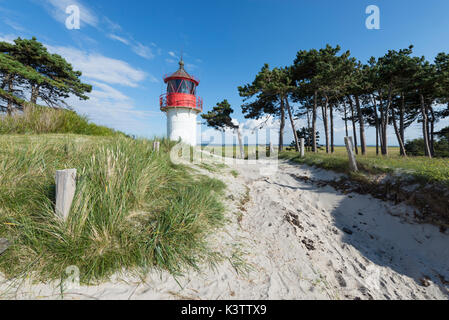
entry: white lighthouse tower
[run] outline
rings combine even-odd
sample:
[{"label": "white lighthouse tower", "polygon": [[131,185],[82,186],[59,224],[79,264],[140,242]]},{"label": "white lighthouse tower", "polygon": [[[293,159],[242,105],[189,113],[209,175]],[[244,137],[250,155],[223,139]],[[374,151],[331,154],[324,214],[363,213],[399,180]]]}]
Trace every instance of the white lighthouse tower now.
[{"label": "white lighthouse tower", "polygon": [[164,81],[167,85],[167,92],[160,97],[160,105],[161,111],[165,112],[167,116],[167,135],[170,140],[176,141],[180,139],[185,143],[196,147],[197,115],[202,112],[202,99],[196,96],[196,88],[199,84],[199,80],[187,73],[184,68],[184,63],[181,57],[179,64],[179,69],[174,73],[164,77]]}]

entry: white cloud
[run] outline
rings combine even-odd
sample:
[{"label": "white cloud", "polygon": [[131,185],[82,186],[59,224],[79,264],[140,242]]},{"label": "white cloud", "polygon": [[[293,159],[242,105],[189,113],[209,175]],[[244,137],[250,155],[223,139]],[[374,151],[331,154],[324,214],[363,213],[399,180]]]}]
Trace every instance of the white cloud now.
[{"label": "white cloud", "polygon": [[243,128],[243,130],[254,131],[261,127],[263,128],[274,129],[278,130],[280,126],[280,122],[279,120],[267,115],[259,119],[248,119],[242,124]]},{"label": "white cloud", "polygon": [[92,81],[93,91],[87,95],[91,98],[85,101],[81,101],[75,97],[71,97],[66,101],[68,105],[72,106],[77,113],[87,115],[90,120],[97,124],[102,125],[122,131],[129,134],[133,134],[141,136],[150,134],[149,124],[152,117],[161,117],[161,112],[148,110],[158,110],[154,106],[150,107],[140,108],[134,105],[134,101],[120,91],[106,84],[96,81]]},{"label": "white cloud", "polygon": [[[66,12],[66,8],[71,5],[75,5],[79,7],[80,11],[80,16],[81,22],[97,28],[102,31],[99,21],[100,20],[94,12],[78,0],[45,0],[44,4],[47,10],[57,21],[64,23],[68,16]],[[114,33],[111,33],[106,35],[112,39],[120,42],[131,47],[132,51],[138,55],[146,59],[153,59],[155,56],[151,48],[139,42],[118,35]],[[101,19],[106,28],[113,32],[118,32],[122,30],[121,26],[119,24],[112,21],[104,15]],[[153,46],[157,48],[153,42]]]},{"label": "white cloud", "polygon": [[118,36],[114,34],[109,34],[108,37],[114,40],[116,40],[123,43],[123,44],[128,45],[129,45],[129,40],[126,39],[122,37]]},{"label": "white cloud", "polygon": [[168,54],[173,57],[176,58],[177,58],[176,54],[172,51],[169,51]]},{"label": "white cloud", "polygon": [[73,65],[75,69],[82,71],[84,77],[95,80],[98,80],[110,84],[118,84],[131,87],[137,87],[139,82],[143,81],[148,75],[151,82],[159,82],[154,76],[149,75],[141,70],[134,68],[124,61],[107,57],[97,53],[89,53],[70,47],[60,47],[47,46],[50,52],[56,53],[62,56]]},{"label": "white cloud", "polygon": [[14,40],[17,39],[17,36],[10,34],[6,35],[0,35],[0,41],[5,42],[12,43],[10,44],[14,43]]},{"label": "white cloud", "polygon": [[88,8],[79,1],[75,0],[44,0],[45,7],[52,16],[56,20],[60,22],[65,22],[68,16],[66,12],[66,8],[71,5],[75,5],[79,7],[80,11],[80,18],[81,22],[97,28],[99,19],[93,12],[93,11]]},{"label": "white cloud", "polygon": [[[161,117],[161,112],[140,110],[135,106],[132,101],[122,101],[109,99],[107,100],[100,98],[94,95],[88,101],[80,101],[74,98],[69,99],[68,103],[74,106],[74,108],[78,113],[87,115],[90,120],[97,124],[107,126],[130,134],[141,135],[148,135],[150,132],[149,123],[151,123],[150,118],[157,117]],[[141,108],[143,109],[150,110],[155,108],[151,107]]]},{"label": "white cloud", "polygon": [[104,17],[102,18],[108,29],[115,32],[116,31],[121,31],[122,29],[122,28],[118,23],[114,22],[108,18],[106,17]]},{"label": "white cloud", "polygon": [[5,19],[3,22],[7,25],[11,27],[13,29],[18,32],[27,32],[27,29],[25,28],[19,24],[9,19]]},{"label": "white cloud", "polygon": [[[152,59],[156,56],[153,52],[152,48],[149,47],[142,44],[143,43],[135,42],[134,40],[125,38],[126,37],[119,36],[115,34],[108,34],[109,38],[120,42],[130,47],[133,51],[135,53],[141,57],[145,58],[146,59]],[[155,44],[151,42],[151,46],[159,50]]]},{"label": "white cloud", "polygon": [[133,51],[138,55],[146,59],[151,59],[155,57],[155,56],[150,48],[140,43],[136,43],[136,44],[132,46]]},{"label": "white cloud", "polygon": [[110,86],[106,84],[95,81],[94,81],[90,83],[93,85],[93,89],[91,93],[88,95],[92,98],[99,99],[106,99],[120,101],[128,101],[131,99],[118,90],[113,88]]}]

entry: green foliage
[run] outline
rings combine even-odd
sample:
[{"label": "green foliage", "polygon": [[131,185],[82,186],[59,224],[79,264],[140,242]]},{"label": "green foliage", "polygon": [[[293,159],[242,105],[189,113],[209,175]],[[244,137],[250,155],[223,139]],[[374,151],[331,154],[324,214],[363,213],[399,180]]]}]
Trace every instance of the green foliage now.
[{"label": "green foliage", "polygon": [[[3,136],[0,140],[0,237],[11,239],[12,246],[0,257],[0,269],[8,278],[23,274],[32,275],[40,280],[65,278],[65,268],[74,265],[80,269],[80,275],[82,283],[93,283],[98,280],[104,280],[113,274],[124,270],[145,272],[152,268],[159,268],[178,274],[188,267],[195,267],[204,260],[212,261],[216,256],[209,248],[206,239],[209,232],[223,224],[223,207],[218,198],[225,186],[221,181],[203,176],[193,175],[192,170],[186,167],[172,164],[169,158],[169,152],[174,143],[162,140],[160,153],[153,152],[153,141],[117,137],[111,138],[54,135],[30,136]],[[54,177],[55,171],[64,168],[76,168],[78,172],[76,193],[70,214],[66,223],[58,219],[54,213],[55,192]]]},{"label": "green foliage", "polygon": [[[304,139],[304,143],[305,147],[312,147],[312,137],[313,133],[312,132],[312,128],[303,127],[299,130],[297,130],[297,133],[298,139]],[[318,130],[315,134],[317,146],[319,146],[319,141],[320,135],[319,137],[319,132]],[[292,147],[295,147],[296,142],[294,141],[293,140],[290,146]]]},{"label": "green foliage", "polygon": [[75,111],[60,109],[55,109],[43,107],[34,107],[36,108],[26,109],[24,113],[0,116],[0,134],[35,134],[58,133],[63,134],[70,133],[87,135],[106,136],[115,136],[120,135],[125,136],[125,134],[106,127],[97,125],[89,122],[87,117],[78,115]]},{"label": "green foliage", "polygon": [[237,129],[239,126],[233,123],[231,115],[234,112],[229,103],[226,99],[214,106],[213,109],[206,114],[202,114],[201,117],[206,120],[208,126],[223,131],[227,128],[232,129]]},{"label": "green foliage", "polygon": [[282,150],[284,144],[283,139],[285,125],[286,111],[290,119],[293,133],[296,140],[296,133],[292,110],[288,101],[297,89],[292,78],[292,70],[290,67],[270,69],[269,65],[265,64],[255,78],[253,82],[245,85],[238,87],[239,95],[243,98],[245,102],[242,106],[242,111],[246,119],[247,118],[259,119],[265,116],[272,116],[280,118],[279,139],[279,149]]},{"label": "green foliage", "polygon": [[[426,157],[401,157],[397,152],[398,148],[391,148],[390,152],[393,151],[398,155],[380,157],[376,155],[375,148],[369,147],[365,156],[357,156],[357,162],[359,169],[363,172],[371,174],[388,173],[397,172],[406,174],[420,183],[441,183],[449,187],[449,162],[447,158],[436,158],[430,159]],[[335,154],[317,153],[306,153],[304,158],[299,157],[297,153],[291,152],[284,152],[280,154],[281,158],[291,160],[298,163],[302,163],[326,169],[349,174],[349,162],[347,153],[345,147],[336,147]]]},{"label": "green foliage", "polygon": [[425,156],[424,149],[424,141],[421,137],[421,139],[416,139],[407,141],[405,145],[405,147],[407,154],[414,156]]},{"label": "green foliage", "polygon": [[438,132],[435,133],[438,138],[439,136],[439,138],[444,140],[449,141],[449,127],[446,127],[444,128]]},{"label": "green foliage", "polygon": [[[408,154],[414,156],[425,156],[424,149],[424,139],[415,139],[409,141],[405,144],[405,148]],[[449,139],[441,139],[434,142],[434,150],[435,152],[433,156],[443,158],[449,158]]]},{"label": "green foliage", "polygon": [[246,103],[241,107],[245,118],[251,118],[258,119],[266,115],[273,115],[280,116],[279,97],[276,93],[273,93],[274,82],[278,82],[279,78],[275,79],[275,75],[279,76],[279,71],[271,70],[268,64],[265,64],[255,78],[253,82],[239,87],[238,88],[239,93]]},{"label": "green foliage", "polygon": [[[35,105],[39,98],[49,106],[54,107],[61,107],[67,106],[63,100],[71,96],[75,96],[83,100],[88,100],[86,93],[91,92],[92,88],[90,85],[82,83],[80,79],[81,75],[81,71],[75,71],[71,65],[65,59],[58,55],[49,53],[46,47],[35,38],[30,39],[24,39],[18,38],[11,44],[0,41],[0,69],[1,89],[7,89],[9,95],[17,96],[17,93],[30,92],[30,106]],[[11,114],[11,101],[20,109],[23,109],[25,106],[14,101],[7,95],[0,95],[0,98],[8,102],[7,111]]]}]

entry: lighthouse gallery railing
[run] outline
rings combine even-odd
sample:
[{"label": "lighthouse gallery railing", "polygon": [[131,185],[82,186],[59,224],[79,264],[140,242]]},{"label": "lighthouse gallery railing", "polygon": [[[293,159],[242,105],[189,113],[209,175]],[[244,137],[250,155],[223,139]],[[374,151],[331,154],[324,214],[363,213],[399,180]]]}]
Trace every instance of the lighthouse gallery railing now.
[{"label": "lighthouse gallery railing", "polygon": [[160,107],[162,111],[168,107],[182,107],[191,108],[202,112],[203,108],[203,102],[202,98],[190,94],[176,93],[168,93],[160,95]]}]

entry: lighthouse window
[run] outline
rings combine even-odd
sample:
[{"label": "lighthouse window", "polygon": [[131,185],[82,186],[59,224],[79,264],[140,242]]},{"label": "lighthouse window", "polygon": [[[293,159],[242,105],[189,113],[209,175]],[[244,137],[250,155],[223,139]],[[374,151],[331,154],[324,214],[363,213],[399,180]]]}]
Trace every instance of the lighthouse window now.
[{"label": "lighthouse window", "polygon": [[178,93],[195,94],[195,84],[192,82],[184,80],[177,79],[175,80],[170,80],[168,83],[167,89],[168,93],[173,93],[177,92]]},{"label": "lighthouse window", "polygon": [[184,81],[185,83],[185,93],[191,94],[192,92],[193,87],[193,83],[189,81]]},{"label": "lighthouse window", "polygon": [[183,80],[172,80],[168,82],[168,87],[167,89],[168,93],[172,93],[179,92],[182,81]]}]

